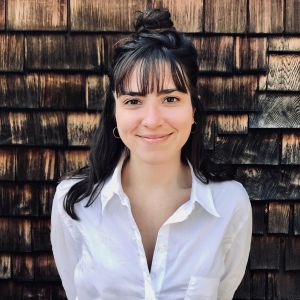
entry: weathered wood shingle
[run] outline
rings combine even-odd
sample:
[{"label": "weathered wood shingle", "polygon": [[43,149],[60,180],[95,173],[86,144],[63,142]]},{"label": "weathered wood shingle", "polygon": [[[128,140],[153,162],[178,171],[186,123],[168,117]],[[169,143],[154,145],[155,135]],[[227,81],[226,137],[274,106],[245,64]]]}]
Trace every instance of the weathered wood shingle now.
[{"label": "weathered wood shingle", "polygon": [[232,72],[233,66],[233,37],[229,36],[215,36],[211,37],[194,38],[193,41],[197,49],[199,57],[199,72],[225,72],[229,73]]},{"label": "weathered wood shingle", "polygon": [[249,33],[282,33],[284,29],[284,0],[249,0]]},{"label": "weathered wood shingle", "polygon": [[0,33],[0,71],[14,72],[18,72],[23,71],[24,59],[24,36],[20,34],[10,34]]},{"label": "weathered wood shingle", "polygon": [[236,1],[226,0],[218,0],[216,1],[205,1],[205,32],[232,33],[243,33],[246,31],[247,21],[247,1],[245,0]]},{"label": "weathered wood shingle", "polygon": [[71,21],[71,31],[86,31],[84,30],[92,31],[132,31],[134,30],[132,26],[134,19],[134,13],[137,11],[142,11],[146,9],[147,4],[147,0],[135,0],[131,1],[121,0],[102,1],[94,0],[90,0],[87,4],[85,1],[77,0],[70,1]]},{"label": "weathered wood shingle", "polygon": [[285,19],[286,20],[285,27],[286,32],[291,33],[299,33],[300,31],[300,4],[299,0],[286,0],[286,4]]},{"label": "weathered wood shingle", "polygon": [[7,0],[7,30],[23,30],[21,31],[29,30],[67,30],[67,0],[53,0],[49,1],[31,0],[32,1],[24,0]]},{"label": "weathered wood shingle", "polygon": [[91,36],[87,35],[75,35],[69,36],[44,34],[42,35],[34,35],[26,37],[26,67],[30,70],[84,70],[103,71],[105,62],[104,59],[105,44],[103,36],[95,35]]}]

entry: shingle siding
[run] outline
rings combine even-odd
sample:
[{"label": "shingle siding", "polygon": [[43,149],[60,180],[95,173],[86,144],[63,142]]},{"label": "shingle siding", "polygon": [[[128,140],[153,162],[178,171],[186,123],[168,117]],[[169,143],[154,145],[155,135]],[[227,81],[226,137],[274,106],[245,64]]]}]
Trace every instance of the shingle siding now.
[{"label": "shingle siding", "polygon": [[300,0],[186,0],[114,0],[108,1],[54,0],[50,1],[0,0],[0,298],[17,300],[42,299],[66,299],[52,256],[50,240],[50,219],[52,202],[58,178],[66,172],[84,166],[87,161],[90,138],[101,118],[105,93],[108,86],[108,69],[111,63],[114,44],[133,31],[134,12],[149,7],[169,7],[177,29],[186,33],[194,42],[199,54],[198,91],[207,115],[207,121],[204,130],[204,143],[212,158],[221,164],[237,164],[237,179],[243,183],[249,194],[253,209],[253,237],[247,271],[234,299],[300,299],[300,110]]}]

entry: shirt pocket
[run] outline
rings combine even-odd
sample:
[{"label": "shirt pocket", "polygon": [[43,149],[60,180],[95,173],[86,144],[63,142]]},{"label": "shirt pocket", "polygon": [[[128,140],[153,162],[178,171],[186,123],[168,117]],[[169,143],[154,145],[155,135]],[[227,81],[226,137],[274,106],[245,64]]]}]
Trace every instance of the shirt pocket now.
[{"label": "shirt pocket", "polygon": [[191,276],[188,286],[186,297],[185,296],[184,300],[217,300],[218,289],[220,281],[220,278],[213,278],[198,276]]}]

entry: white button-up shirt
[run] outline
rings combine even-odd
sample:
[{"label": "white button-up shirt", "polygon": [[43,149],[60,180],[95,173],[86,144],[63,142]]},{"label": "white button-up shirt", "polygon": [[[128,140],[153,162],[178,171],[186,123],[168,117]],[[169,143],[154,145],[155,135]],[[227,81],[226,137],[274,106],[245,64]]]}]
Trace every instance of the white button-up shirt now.
[{"label": "white button-up shirt", "polygon": [[63,210],[63,199],[69,188],[80,179],[63,180],[57,187],[53,202],[51,220],[51,240],[54,258],[64,289],[69,300],[170,300],[212,300],[216,299],[225,300],[232,298],[243,277],[249,254],[252,229],[252,211],[248,195],[242,184],[234,180],[204,184],[197,179],[189,162],[192,175],[192,187],[190,199],[179,207],[159,229],[152,261],[151,272],[149,271],[140,233],[132,214],[130,202],[121,185],[121,170],[124,159],[123,155],[112,175],[106,181],[101,193],[91,206],[85,208],[88,198],[84,199],[75,205],[75,210],[81,220],[75,221]]}]

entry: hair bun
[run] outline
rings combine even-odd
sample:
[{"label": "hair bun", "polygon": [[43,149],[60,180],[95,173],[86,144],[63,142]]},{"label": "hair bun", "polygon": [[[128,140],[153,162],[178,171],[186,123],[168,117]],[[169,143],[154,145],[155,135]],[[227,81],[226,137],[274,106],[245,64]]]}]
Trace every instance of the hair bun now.
[{"label": "hair bun", "polygon": [[161,9],[155,8],[157,9],[151,9],[144,12],[139,12],[138,16],[136,18],[134,26],[135,30],[137,33],[153,31],[157,32],[168,31],[174,31],[176,30],[171,19],[171,15],[168,9]]}]

